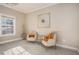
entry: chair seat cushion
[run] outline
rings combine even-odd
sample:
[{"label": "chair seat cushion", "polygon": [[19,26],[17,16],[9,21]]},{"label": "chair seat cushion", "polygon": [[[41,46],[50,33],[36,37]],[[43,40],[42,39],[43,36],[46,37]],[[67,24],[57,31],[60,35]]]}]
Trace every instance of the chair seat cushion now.
[{"label": "chair seat cushion", "polygon": [[37,39],[32,38],[28,38],[27,41],[35,41]]},{"label": "chair seat cushion", "polygon": [[55,46],[56,42],[55,44],[55,40],[51,40],[50,38],[50,40],[46,42],[47,41],[42,41],[42,44],[46,46]]}]

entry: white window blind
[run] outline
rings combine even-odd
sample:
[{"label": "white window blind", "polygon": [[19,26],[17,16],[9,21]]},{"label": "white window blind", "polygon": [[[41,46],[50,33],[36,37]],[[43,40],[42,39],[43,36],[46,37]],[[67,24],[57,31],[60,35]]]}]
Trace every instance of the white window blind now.
[{"label": "white window blind", "polygon": [[6,15],[0,14],[0,36],[15,35],[15,17],[8,16]]}]

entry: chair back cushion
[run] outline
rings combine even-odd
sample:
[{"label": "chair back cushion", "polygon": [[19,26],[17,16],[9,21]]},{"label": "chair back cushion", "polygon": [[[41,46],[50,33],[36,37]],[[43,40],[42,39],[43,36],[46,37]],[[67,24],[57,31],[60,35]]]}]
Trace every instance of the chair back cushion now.
[{"label": "chair back cushion", "polygon": [[53,33],[49,33],[45,36],[44,37],[44,41],[46,41],[46,42],[51,39],[53,40],[54,36],[54,34]]},{"label": "chair back cushion", "polygon": [[36,32],[31,32],[29,33],[28,34],[29,38],[33,37],[31,38],[33,38],[38,35],[37,34]]},{"label": "chair back cushion", "polygon": [[34,39],[35,35],[29,35],[29,37],[33,37]]}]

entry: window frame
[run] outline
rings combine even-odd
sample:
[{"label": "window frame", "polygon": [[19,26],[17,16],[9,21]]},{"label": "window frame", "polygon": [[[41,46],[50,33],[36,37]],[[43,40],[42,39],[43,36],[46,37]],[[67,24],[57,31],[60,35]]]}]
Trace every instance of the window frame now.
[{"label": "window frame", "polygon": [[[8,36],[12,36],[16,34],[16,25],[15,27],[16,22],[16,18],[12,16],[4,14],[1,14],[0,12],[0,37]],[[1,31],[1,24],[2,26],[1,21],[2,16],[7,16],[5,17],[14,18],[12,19],[14,24],[13,25],[14,29],[13,27],[13,33],[7,34],[2,34]]]}]

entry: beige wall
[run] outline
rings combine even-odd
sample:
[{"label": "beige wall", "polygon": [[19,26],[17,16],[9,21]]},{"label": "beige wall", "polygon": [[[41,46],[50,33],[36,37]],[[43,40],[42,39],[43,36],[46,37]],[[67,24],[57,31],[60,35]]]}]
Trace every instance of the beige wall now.
[{"label": "beige wall", "polygon": [[8,40],[13,40],[11,39],[19,38],[23,32],[23,27],[24,21],[25,17],[24,19],[25,15],[24,14],[13,10],[5,7],[4,6],[0,6],[0,13],[12,16],[16,17],[16,35],[12,36],[8,36],[0,37],[0,42]]},{"label": "beige wall", "polygon": [[[26,32],[33,31],[42,32],[40,33],[44,32],[48,32],[53,31],[51,32],[55,31],[57,35],[57,40],[58,42],[56,43],[69,46],[77,48],[78,47],[79,47],[78,45],[79,37],[78,38],[79,34],[79,29],[78,31],[79,25],[78,27],[79,23],[78,25],[79,19],[78,20],[79,14],[79,12],[78,7],[79,9],[79,4],[60,4],[53,6],[43,9],[30,13],[29,12],[26,16]],[[50,13],[51,18],[49,19],[51,19],[50,23],[51,21],[50,28],[40,28],[37,26],[38,16],[39,15],[44,13]]]},{"label": "beige wall", "polygon": [[[79,16],[78,16],[77,27],[78,25],[77,29],[78,33],[77,31],[78,35],[77,34],[78,37],[77,45],[78,49],[78,53],[79,51]],[[79,13],[79,7],[78,8],[78,15]],[[79,4],[77,5],[79,6]]]}]

